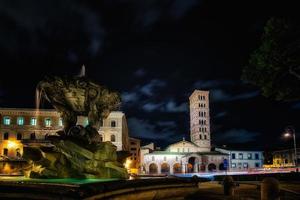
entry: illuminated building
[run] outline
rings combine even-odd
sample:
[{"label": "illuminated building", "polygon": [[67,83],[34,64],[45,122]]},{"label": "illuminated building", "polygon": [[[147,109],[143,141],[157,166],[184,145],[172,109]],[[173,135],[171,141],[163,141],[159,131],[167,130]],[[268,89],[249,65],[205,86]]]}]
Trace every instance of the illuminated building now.
[{"label": "illuminated building", "polygon": [[135,138],[129,138],[130,144],[130,155],[131,153],[130,162],[131,160],[130,169],[131,171],[129,172],[137,174],[139,173],[140,165],[140,140]]},{"label": "illuminated building", "polygon": [[171,174],[178,173],[192,173],[222,170],[224,169],[223,163],[225,159],[228,159],[228,154],[216,151],[211,151],[210,119],[209,110],[209,91],[195,90],[189,98],[190,102],[190,133],[191,141],[183,140],[168,146],[164,151],[156,150],[154,149],[154,145],[143,146],[141,151],[142,169],[142,173],[158,174],[159,173]]},{"label": "illuminated building", "polygon": [[[40,110],[24,108],[0,108],[0,174],[8,172],[10,168],[18,169],[24,160],[22,158],[24,146],[37,146],[50,144],[47,141],[47,136],[51,135],[55,135],[57,131],[63,129],[63,123],[59,113],[52,109],[40,109]],[[118,151],[125,150],[129,151],[129,144],[128,129],[125,114],[119,111],[116,111],[109,114],[108,118],[104,119],[99,130],[99,133],[102,137],[102,141],[110,141],[116,146]]]},{"label": "illuminated building", "polygon": [[[272,152],[273,160],[273,164],[269,166],[271,167],[293,167],[294,165],[295,156],[295,152],[294,149],[285,149],[283,150],[274,151]],[[300,163],[300,148],[298,148],[297,151],[297,156],[298,162],[296,163]]]}]

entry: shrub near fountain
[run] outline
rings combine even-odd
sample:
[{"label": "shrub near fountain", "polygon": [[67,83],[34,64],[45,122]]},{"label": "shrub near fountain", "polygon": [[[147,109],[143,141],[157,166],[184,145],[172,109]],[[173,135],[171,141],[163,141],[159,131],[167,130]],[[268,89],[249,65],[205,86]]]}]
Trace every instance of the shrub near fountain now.
[{"label": "shrub near fountain", "polygon": [[53,77],[47,78],[39,83],[37,87],[37,102],[38,108],[40,99],[46,99],[61,115],[65,127],[55,135],[46,137],[50,141],[50,145],[35,147],[24,147],[23,157],[28,161],[28,166],[23,169],[24,174],[32,178],[124,178],[128,178],[127,170],[117,160],[116,147],[110,142],[102,142],[98,130],[100,126],[100,121],[108,116],[111,111],[119,107],[120,101],[119,95],[89,80],[84,76],[79,77]]}]

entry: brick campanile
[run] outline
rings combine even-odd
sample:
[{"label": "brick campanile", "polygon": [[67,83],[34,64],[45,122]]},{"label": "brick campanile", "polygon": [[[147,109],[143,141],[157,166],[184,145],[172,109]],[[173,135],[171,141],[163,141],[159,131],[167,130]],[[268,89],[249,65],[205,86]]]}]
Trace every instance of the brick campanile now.
[{"label": "brick campanile", "polygon": [[210,128],[210,124],[209,103],[209,91],[197,90],[195,90],[191,95],[189,98],[190,106],[190,133],[191,141],[199,146],[199,150],[205,152],[210,151],[211,147]]}]

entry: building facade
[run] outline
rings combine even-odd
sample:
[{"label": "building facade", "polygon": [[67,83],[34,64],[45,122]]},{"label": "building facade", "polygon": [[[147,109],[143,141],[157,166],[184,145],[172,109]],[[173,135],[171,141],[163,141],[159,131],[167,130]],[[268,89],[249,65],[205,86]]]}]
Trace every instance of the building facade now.
[{"label": "building facade", "polygon": [[100,125],[99,133],[102,137],[102,141],[109,141],[113,143],[117,148],[117,151],[129,151],[129,134],[126,117],[124,113],[120,111],[114,111],[110,113],[108,117],[101,122],[101,127]]},{"label": "building facade", "polygon": [[130,155],[131,155],[129,159],[130,159],[130,164],[129,168],[131,173],[137,174],[139,173],[140,165],[140,157],[141,153],[140,142],[142,142],[138,139],[134,138],[129,138],[130,144]]},{"label": "building facade", "polygon": [[263,151],[253,151],[237,150],[233,150],[221,148],[216,148],[216,151],[218,151],[228,155],[229,158],[228,165],[230,171],[241,171],[250,170],[256,168],[262,168],[264,163]]},{"label": "building facade", "polygon": [[[295,165],[295,150],[293,149],[283,149],[285,150],[280,150],[272,152],[273,159],[273,163],[271,167],[294,167]],[[296,150],[297,154],[297,166],[299,166],[300,160],[300,148],[299,148]]]},{"label": "building facade", "polygon": [[[47,136],[56,134],[56,132],[63,129],[63,122],[60,114],[53,109],[38,109],[40,110],[24,108],[0,108],[0,174],[13,171],[9,168],[15,168],[10,163],[16,164],[17,161],[24,161],[22,158],[24,146],[30,146],[43,144],[47,143]],[[102,137],[102,141],[110,141],[117,147],[117,151],[129,151],[129,143],[128,130],[126,118],[124,112],[116,111],[110,113],[108,117],[104,119],[99,130],[99,133]]]},{"label": "building facade", "polygon": [[205,152],[210,151],[211,147],[210,130],[210,121],[209,100],[209,91],[207,91],[195,90],[189,98],[190,106],[190,137],[191,141],[199,147],[198,150],[199,151]]}]

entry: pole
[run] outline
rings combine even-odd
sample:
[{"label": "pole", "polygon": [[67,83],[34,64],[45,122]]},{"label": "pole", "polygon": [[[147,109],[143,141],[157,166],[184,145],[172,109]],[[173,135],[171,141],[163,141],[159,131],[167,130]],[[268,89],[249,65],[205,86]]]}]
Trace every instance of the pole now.
[{"label": "pole", "polygon": [[295,130],[293,128],[293,133],[294,147],[294,151],[295,155],[294,159],[295,167],[297,167],[297,155],[296,142]]}]

